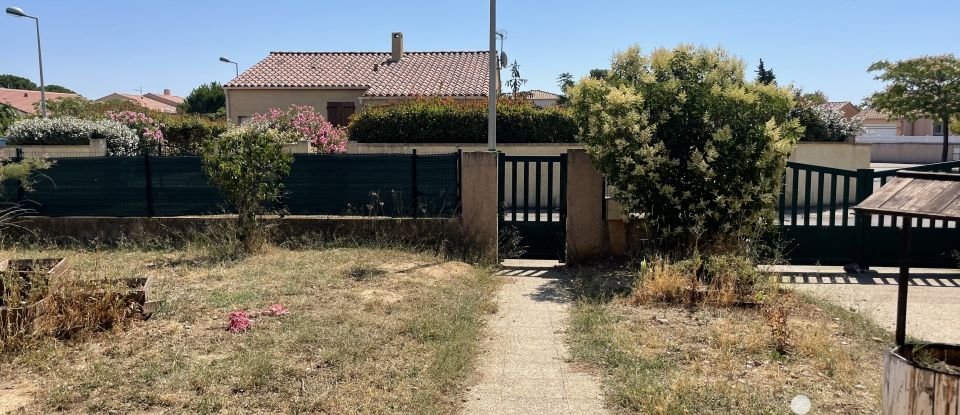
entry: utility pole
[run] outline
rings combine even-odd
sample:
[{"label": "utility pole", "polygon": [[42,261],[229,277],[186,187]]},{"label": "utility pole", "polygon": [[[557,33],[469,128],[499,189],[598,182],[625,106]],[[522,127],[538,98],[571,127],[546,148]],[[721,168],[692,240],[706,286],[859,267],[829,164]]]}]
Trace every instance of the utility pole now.
[{"label": "utility pole", "polygon": [[489,41],[489,77],[488,100],[488,151],[496,151],[496,112],[498,76],[498,69],[496,45],[496,0],[490,0],[490,18]]}]

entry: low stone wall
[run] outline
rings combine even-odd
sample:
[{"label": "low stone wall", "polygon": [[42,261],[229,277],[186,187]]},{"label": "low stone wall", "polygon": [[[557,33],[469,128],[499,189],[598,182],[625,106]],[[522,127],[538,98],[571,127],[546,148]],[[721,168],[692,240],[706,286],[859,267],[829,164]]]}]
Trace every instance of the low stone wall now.
[{"label": "low stone wall", "polygon": [[[407,244],[427,247],[440,245],[460,237],[460,223],[455,219],[426,219],[305,216],[265,217],[262,224],[270,229],[274,243],[318,243],[339,241],[362,243]],[[235,223],[236,217],[231,215],[196,217],[163,217],[159,218],[131,217],[127,218],[107,217],[27,217],[19,224],[29,232],[22,232],[20,236],[27,242],[34,241],[69,243],[115,245],[122,242],[145,243],[156,241],[184,242],[214,226],[225,226]]]},{"label": "low stone wall", "polygon": [[106,156],[106,139],[90,139],[88,145],[9,145],[0,149],[0,155],[6,158],[11,158],[17,156],[17,148],[20,148],[24,157],[31,158],[60,158],[91,157]]},{"label": "low stone wall", "polygon": [[[442,143],[438,144],[426,143],[413,143],[409,144],[395,143],[359,143],[350,141],[347,145],[347,154],[359,154],[380,153],[393,154],[397,153],[410,154],[414,148],[420,153],[452,153],[461,150],[465,152],[482,151],[488,151],[486,143]],[[578,143],[555,143],[551,144],[531,143],[520,143],[506,144],[497,144],[497,150],[508,155],[537,156],[557,155],[565,153],[571,149],[584,149],[583,145]]]},{"label": "low stone wall", "polygon": [[843,142],[800,142],[788,161],[854,171],[858,169],[870,168],[871,156],[871,145]]},{"label": "low stone wall", "polygon": [[[891,137],[879,136],[863,136],[856,139],[857,143],[871,145],[871,161],[877,163],[918,164],[942,163],[942,137],[932,136],[895,136]],[[960,160],[960,137],[951,136],[948,141],[948,160]]]}]

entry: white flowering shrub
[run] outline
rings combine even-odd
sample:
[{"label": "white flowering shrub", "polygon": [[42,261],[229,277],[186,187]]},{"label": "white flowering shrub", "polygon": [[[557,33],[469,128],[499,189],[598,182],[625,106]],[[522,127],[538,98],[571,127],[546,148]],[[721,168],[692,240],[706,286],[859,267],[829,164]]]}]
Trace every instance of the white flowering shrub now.
[{"label": "white flowering shrub", "polygon": [[61,117],[48,119],[38,118],[28,119],[17,121],[8,128],[8,145],[88,145],[90,139],[106,139],[107,153],[114,156],[125,155],[137,155],[139,148],[140,139],[136,132],[122,123],[108,120],[91,121],[72,117]]},{"label": "white flowering shrub", "polygon": [[848,119],[841,110],[824,105],[812,105],[802,102],[792,111],[793,115],[805,129],[800,141],[819,141],[838,142],[851,141],[864,131],[863,124],[863,117],[858,115]]}]

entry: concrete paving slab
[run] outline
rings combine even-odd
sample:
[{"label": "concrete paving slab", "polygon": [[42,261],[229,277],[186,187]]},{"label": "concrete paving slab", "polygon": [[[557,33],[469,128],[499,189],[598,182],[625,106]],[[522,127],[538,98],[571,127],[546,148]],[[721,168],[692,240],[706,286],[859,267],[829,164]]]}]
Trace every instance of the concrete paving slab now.
[{"label": "concrete paving slab", "polygon": [[564,338],[570,298],[564,287],[563,279],[567,277],[554,261],[536,261],[513,260],[505,262],[500,275],[504,283],[497,297],[498,311],[490,320],[479,367],[480,381],[464,394],[466,414],[564,414],[605,415],[602,393],[598,379],[575,369],[564,357],[568,354]]}]

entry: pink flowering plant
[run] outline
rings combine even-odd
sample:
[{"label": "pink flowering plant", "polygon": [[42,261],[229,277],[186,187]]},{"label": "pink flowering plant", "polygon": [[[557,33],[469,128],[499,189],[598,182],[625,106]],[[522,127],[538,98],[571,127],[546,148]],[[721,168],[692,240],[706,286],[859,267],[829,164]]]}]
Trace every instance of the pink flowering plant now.
[{"label": "pink flowering plant", "polygon": [[240,333],[245,332],[251,328],[252,324],[252,319],[248,316],[246,312],[241,310],[241,311],[229,312],[229,322],[227,330],[232,333]]},{"label": "pink flowering plant", "polygon": [[129,111],[110,111],[106,113],[110,120],[122,123],[134,130],[141,139],[141,145],[146,145],[161,144],[165,143],[164,137],[162,129],[165,126],[157,120],[141,112]]},{"label": "pink flowering plant", "polygon": [[346,151],[346,129],[335,127],[311,106],[293,105],[285,111],[273,107],[266,114],[255,114],[252,122],[266,124],[271,128],[287,133],[291,133],[300,140],[308,140],[314,150],[320,153],[342,153]]}]

